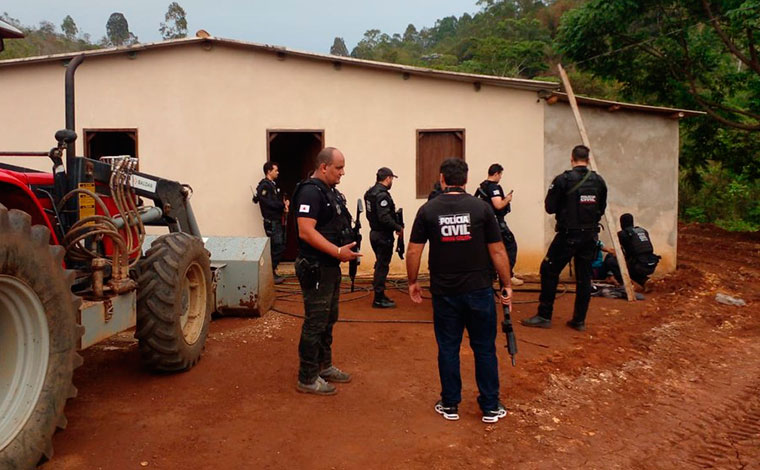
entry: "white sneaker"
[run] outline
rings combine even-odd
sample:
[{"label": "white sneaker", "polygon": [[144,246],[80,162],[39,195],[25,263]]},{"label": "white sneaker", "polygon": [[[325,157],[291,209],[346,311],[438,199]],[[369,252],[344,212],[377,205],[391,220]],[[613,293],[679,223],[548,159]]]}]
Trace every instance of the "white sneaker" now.
[{"label": "white sneaker", "polygon": [[524,284],[524,281],[516,277],[512,277],[511,280],[511,284],[514,286],[520,286]]},{"label": "white sneaker", "polygon": [[499,402],[495,410],[488,411],[483,413],[482,421],[486,423],[494,423],[498,422],[498,420],[507,416],[507,412],[506,408],[503,404]]}]

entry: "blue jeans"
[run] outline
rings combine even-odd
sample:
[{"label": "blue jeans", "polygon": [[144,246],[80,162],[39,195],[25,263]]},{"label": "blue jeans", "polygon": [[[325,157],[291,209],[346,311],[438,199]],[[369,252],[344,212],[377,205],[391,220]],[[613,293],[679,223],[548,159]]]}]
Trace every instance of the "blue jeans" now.
[{"label": "blue jeans", "polygon": [[499,389],[498,366],[495,343],[497,319],[493,289],[489,287],[465,293],[447,296],[441,295],[433,295],[434,328],[439,350],[438,359],[439,372],[442,390],[441,397],[444,406],[458,405],[461,400],[460,347],[465,327],[470,335],[470,346],[474,353],[476,382],[479,390],[478,403],[483,411],[490,411],[496,409],[499,399]]}]

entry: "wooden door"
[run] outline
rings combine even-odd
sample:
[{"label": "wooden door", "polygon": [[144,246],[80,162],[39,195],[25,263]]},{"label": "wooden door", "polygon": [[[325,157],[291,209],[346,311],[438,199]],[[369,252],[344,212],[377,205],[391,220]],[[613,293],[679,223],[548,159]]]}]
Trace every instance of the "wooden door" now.
[{"label": "wooden door", "polygon": [[439,178],[441,162],[447,158],[454,157],[464,159],[465,139],[464,129],[445,129],[441,130],[417,130],[417,151],[416,194],[417,198],[426,198],[435,183]]}]

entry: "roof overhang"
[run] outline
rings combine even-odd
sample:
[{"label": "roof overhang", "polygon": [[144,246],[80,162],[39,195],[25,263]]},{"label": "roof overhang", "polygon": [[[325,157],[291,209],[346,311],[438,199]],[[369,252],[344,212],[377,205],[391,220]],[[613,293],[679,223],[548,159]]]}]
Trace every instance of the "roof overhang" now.
[{"label": "roof overhang", "polygon": [[[611,112],[622,110],[648,113],[649,114],[656,114],[675,119],[698,116],[706,114],[705,112],[699,111],[675,108],[653,106],[621,102],[580,96],[576,95],[576,101],[580,106],[601,108]],[[541,93],[540,97],[545,99],[546,103],[550,105],[560,102],[569,103],[568,94],[556,91],[549,93]]]},{"label": "roof overhang", "polygon": [[471,83],[477,91],[483,85],[487,85],[533,91],[545,90],[550,91],[559,89],[559,85],[553,82],[444,71],[434,69],[372,61],[347,57],[322,54],[294,50],[279,46],[261,44],[229,39],[210,37],[189,38],[85,51],[15,59],[0,61],[0,67],[8,67],[59,61],[65,62],[78,55],[83,55],[88,58],[121,54],[133,54],[143,51],[177,47],[177,46],[197,44],[205,47],[222,46],[275,54],[281,59],[292,57],[329,63],[336,67],[349,66],[385,71],[397,72],[409,77],[418,76]]}]

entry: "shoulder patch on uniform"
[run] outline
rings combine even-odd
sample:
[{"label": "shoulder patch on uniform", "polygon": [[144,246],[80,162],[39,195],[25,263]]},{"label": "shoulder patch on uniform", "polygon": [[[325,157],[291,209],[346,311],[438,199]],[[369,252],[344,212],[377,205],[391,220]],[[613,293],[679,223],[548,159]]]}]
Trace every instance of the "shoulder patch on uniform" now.
[{"label": "shoulder patch on uniform", "polygon": [[262,195],[265,196],[266,196],[267,192],[267,190],[265,189],[262,190]]},{"label": "shoulder patch on uniform", "polygon": [[497,195],[497,197],[500,193],[498,189],[497,190],[493,190],[493,195]]},{"label": "shoulder patch on uniform", "polygon": [[388,205],[388,201],[387,200],[383,200],[379,203],[381,207],[386,207]]},{"label": "shoulder patch on uniform", "polygon": [[302,213],[308,213],[310,210],[310,205],[305,204],[301,204],[299,208],[299,212]]}]

